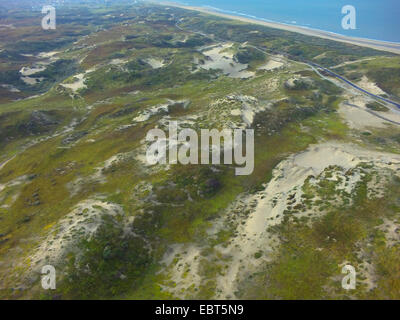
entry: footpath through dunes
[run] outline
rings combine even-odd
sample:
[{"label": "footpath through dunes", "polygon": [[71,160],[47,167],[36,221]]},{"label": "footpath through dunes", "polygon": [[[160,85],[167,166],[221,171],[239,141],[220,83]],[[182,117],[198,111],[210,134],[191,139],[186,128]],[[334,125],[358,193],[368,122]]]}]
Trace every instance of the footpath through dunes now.
[{"label": "footpath through dunes", "polygon": [[[399,125],[400,125],[400,121],[392,120],[394,119],[389,119],[388,117],[368,109],[362,108],[354,104],[352,104],[348,102],[344,102],[344,104],[350,107],[356,108],[363,111],[368,113],[374,116],[375,117],[379,118],[392,124]],[[367,122],[362,125],[364,126],[368,126],[368,122],[366,121]],[[377,127],[379,127],[379,123],[378,125],[374,124],[371,125]],[[400,114],[399,116],[398,114],[396,118],[400,118]],[[359,114],[358,115],[359,117]]]}]

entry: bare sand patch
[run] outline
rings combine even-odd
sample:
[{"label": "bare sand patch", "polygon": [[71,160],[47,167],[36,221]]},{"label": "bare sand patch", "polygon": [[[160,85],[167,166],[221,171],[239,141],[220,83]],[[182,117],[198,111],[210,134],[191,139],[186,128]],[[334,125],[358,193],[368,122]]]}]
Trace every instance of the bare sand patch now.
[{"label": "bare sand patch", "polygon": [[[174,286],[173,291],[175,296],[182,299],[186,298],[188,294],[188,290],[192,287],[193,284],[199,284],[201,281],[201,277],[199,274],[201,255],[201,248],[192,244],[185,245],[181,244],[176,244],[171,246],[168,252],[164,256],[161,262],[165,267],[162,272],[165,272],[169,277],[169,281],[172,281]],[[162,287],[167,290],[171,290],[172,289],[168,286],[163,285]]]},{"label": "bare sand patch", "polygon": [[366,129],[370,127],[379,128],[386,128],[389,122],[379,118],[368,112],[365,109],[353,107],[349,105],[341,104],[338,110],[339,114],[344,118],[348,126],[353,129],[361,130]]},{"label": "bare sand patch", "polygon": [[17,186],[27,182],[29,180],[29,176],[27,175],[23,175],[8,182],[0,185],[0,192],[6,188],[9,187]]},{"label": "bare sand patch", "polygon": [[[287,201],[289,194],[299,200],[302,194],[301,187],[308,176],[321,174],[325,168],[335,165],[347,170],[355,167],[362,162],[372,161],[380,168],[392,168],[393,163],[398,169],[400,165],[400,155],[378,152],[360,148],[354,145],[330,142],[312,146],[304,152],[294,155],[283,161],[274,169],[272,180],[267,184],[264,190],[248,198],[245,202],[252,207],[251,212],[244,224],[240,224],[238,228],[238,235],[227,248],[222,248],[221,252],[233,256],[225,275],[218,278],[219,290],[218,298],[233,297],[236,290],[237,280],[255,270],[262,262],[270,259],[269,253],[276,244],[268,231],[268,227],[279,224],[287,207]],[[350,179],[346,188],[347,192],[351,192],[359,179],[356,175],[354,179]],[[254,255],[259,251],[263,252],[264,258],[254,260]]]},{"label": "bare sand patch", "polygon": [[390,220],[386,218],[385,218],[383,223],[382,225],[378,227],[378,229],[384,232],[386,237],[386,244],[389,248],[390,247],[400,242],[400,221]]},{"label": "bare sand patch", "polygon": [[161,68],[165,65],[164,60],[160,59],[152,58],[150,58],[143,61],[147,62],[146,63],[150,65],[153,69],[157,69]]},{"label": "bare sand patch", "polygon": [[42,52],[38,54],[38,57],[41,58],[55,58],[54,56],[58,54],[59,53],[61,52],[59,51],[51,51],[49,52]]},{"label": "bare sand patch", "polygon": [[266,102],[261,102],[255,97],[247,95],[236,95],[232,94],[220,99],[218,99],[210,103],[208,107],[207,121],[207,125],[214,125],[221,128],[230,128],[234,129],[241,128],[243,129],[252,125],[257,114],[264,111],[272,105],[272,101]]},{"label": "bare sand patch", "polygon": [[66,88],[71,89],[75,94],[78,90],[82,89],[87,88],[86,84],[85,83],[86,79],[85,76],[90,73],[94,72],[98,69],[99,65],[97,65],[87,70],[83,73],[78,74],[72,77],[75,81],[73,83],[69,83],[59,84],[62,86]]},{"label": "bare sand patch", "polygon": [[67,84],[62,84],[60,85],[64,87],[70,89],[74,92],[76,92],[81,89],[86,88],[85,81],[85,77],[84,79],[85,74],[83,73],[82,73],[74,76],[75,81],[73,83]]},{"label": "bare sand patch", "polygon": [[259,67],[258,70],[261,70],[268,71],[280,68],[285,64],[282,62],[273,60],[269,60],[267,63]]},{"label": "bare sand patch", "polygon": [[367,76],[364,75],[361,80],[361,81],[358,82],[358,86],[369,92],[373,93],[371,94],[380,95],[385,94],[385,92],[374,83],[369,80]]},{"label": "bare sand patch", "polygon": [[223,74],[224,74],[232,78],[240,78],[245,79],[254,76],[254,72],[247,70],[248,66],[247,64],[242,64],[238,62],[233,59],[233,54],[229,50],[233,45],[233,43],[226,43],[213,46],[211,49],[209,48],[202,52],[207,58],[205,62],[199,65],[200,68],[207,70],[213,69],[216,70],[222,70]]},{"label": "bare sand patch", "polygon": [[110,65],[119,65],[123,64],[127,62],[127,60],[121,59],[113,59],[110,61]]},{"label": "bare sand patch", "polygon": [[102,214],[114,216],[124,213],[122,209],[119,205],[94,199],[88,199],[77,204],[75,208],[53,227],[50,228],[47,236],[39,246],[34,254],[29,258],[31,261],[31,267],[35,269],[50,263],[55,265],[63,259],[68,252],[77,250],[75,245],[80,239],[89,238],[94,234],[102,223]]},{"label": "bare sand patch", "polygon": [[30,76],[42,71],[43,71],[47,68],[43,66],[35,66],[33,67],[25,67],[21,68],[19,72],[20,72],[22,76]]},{"label": "bare sand patch", "polygon": [[137,123],[146,121],[156,114],[164,113],[168,113],[169,111],[169,103],[165,104],[163,104],[152,107],[147,109],[143,111],[137,116],[132,120]]},{"label": "bare sand patch", "polygon": [[34,85],[44,80],[44,78],[42,77],[36,78],[30,77],[26,76],[28,77],[21,77],[21,80],[25,82],[26,84],[30,85]]}]

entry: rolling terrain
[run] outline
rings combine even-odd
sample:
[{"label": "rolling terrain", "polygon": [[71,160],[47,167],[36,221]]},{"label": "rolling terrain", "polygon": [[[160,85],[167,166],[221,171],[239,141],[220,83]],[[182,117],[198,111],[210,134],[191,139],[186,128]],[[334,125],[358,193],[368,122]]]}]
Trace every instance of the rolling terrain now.
[{"label": "rolling terrain", "polygon": [[[113,5],[90,1],[81,5],[71,1],[57,8],[57,30],[41,30],[41,12],[2,6],[0,15],[0,299],[400,299],[400,111],[396,106],[400,101],[400,55],[247,23],[171,6],[120,1]],[[255,170],[250,176],[236,176],[234,165],[148,165],[146,161],[146,133],[153,128],[167,129],[171,121],[177,121],[180,128],[205,129],[250,128],[255,130]],[[40,269],[49,263],[57,269],[57,290],[44,291],[40,284]],[[341,287],[342,268],[347,263],[357,269],[357,288],[348,292]]]}]

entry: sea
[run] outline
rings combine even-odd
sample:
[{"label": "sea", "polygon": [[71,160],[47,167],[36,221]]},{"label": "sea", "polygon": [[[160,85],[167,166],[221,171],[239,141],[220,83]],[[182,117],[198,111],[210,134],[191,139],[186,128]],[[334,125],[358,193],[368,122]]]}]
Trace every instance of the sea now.
[{"label": "sea", "polygon": [[[180,0],[174,2],[192,6],[203,7],[223,13],[267,21],[299,26],[326,31],[343,35],[384,41],[400,43],[400,0]],[[355,8],[356,16],[356,22],[355,29],[343,29],[342,24],[342,19],[346,16],[342,12],[342,8],[347,5],[351,5]]]}]

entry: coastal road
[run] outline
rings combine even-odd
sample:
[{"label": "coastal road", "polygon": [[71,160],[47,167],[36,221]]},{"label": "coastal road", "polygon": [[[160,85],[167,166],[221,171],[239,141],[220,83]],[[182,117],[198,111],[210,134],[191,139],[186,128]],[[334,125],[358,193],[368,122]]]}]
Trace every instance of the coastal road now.
[{"label": "coastal road", "polygon": [[[379,96],[372,93],[358,86],[352,82],[343,77],[327,68],[319,65],[313,62],[303,60],[305,61],[300,61],[310,67],[322,77],[327,80],[330,80],[323,75],[316,69],[320,69],[326,72],[340,80],[346,83],[357,90],[374,98],[383,101],[392,105],[400,109],[400,104],[396,102],[390,100]],[[264,53],[265,54],[269,55],[271,54],[257,47],[252,45],[248,45],[248,46],[260,51]],[[297,62],[299,61],[293,60]]]},{"label": "coastal road", "polygon": [[[329,80],[329,79],[316,70],[320,69],[326,72],[332,76],[344,82],[360,92],[369,96],[375,99],[385,102],[394,106],[400,110],[400,103],[395,102],[391,100],[381,97],[370,92],[358,86],[352,82],[340,75],[325,67],[319,65],[313,62],[305,60],[299,61],[293,59],[287,58],[298,63],[302,63],[310,67],[319,75],[324,79]],[[182,28],[179,24],[180,21],[177,21],[175,25],[179,30],[190,33],[199,34],[208,38],[212,40],[227,41],[223,39],[217,39],[206,34],[202,32],[198,32]],[[364,110],[377,117],[390,122],[396,124],[400,125],[399,123],[386,118],[374,112],[369,110]],[[253,45],[247,44],[248,46],[253,48],[269,56],[273,56],[273,54]],[[350,104],[346,102],[347,105],[355,107],[360,108],[360,107]],[[286,56],[288,56],[286,53],[282,53]],[[347,88],[341,87],[345,90]]]},{"label": "coastal road", "polygon": [[400,126],[400,122],[395,121],[387,118],[371,110],[365,109],[353,104],[349,103],[347,101],[343,103],[348,106],[356,108],[369,113],[372,115],[381,119]]}]

